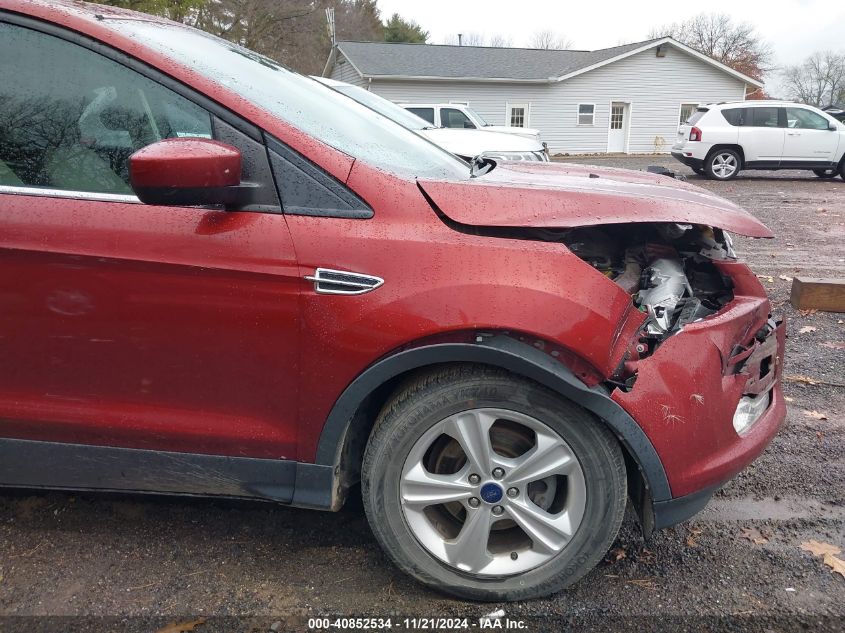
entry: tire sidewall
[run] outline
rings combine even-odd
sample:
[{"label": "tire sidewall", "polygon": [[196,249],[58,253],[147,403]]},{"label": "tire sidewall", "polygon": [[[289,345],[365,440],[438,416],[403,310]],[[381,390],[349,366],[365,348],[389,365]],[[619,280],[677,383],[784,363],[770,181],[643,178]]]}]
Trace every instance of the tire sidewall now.
[{"label": "tire sidewall", "polygon": [[[379,425],[379,446],[367,455],[363,485],[365,506],[374,530],[387,551],[401,569],[427,583],[460,596],[483,600],[515,599],[548,594],[578,579],[596,564],[604,554],[618,531],[621,505],[624,511],[625,495],[624,465],[620,476],[621,452],[614,456],[600,436],[609,434],[591,415],[542,388],[529,384],[487,377],[483,380],[434,390],[415,402],[414,406]],[[413,535],[402,513],[399,490],[404,460],[416,441],[438,421],[461,411],[482,406],[514,410],[538,418],[563,437],[575,453],[584,472],[587,491],[587,501],[583,520],[572,540],[561,553],[541,566],[512,577],[488,578],[473,577],[448,566],[427,552]]]}]

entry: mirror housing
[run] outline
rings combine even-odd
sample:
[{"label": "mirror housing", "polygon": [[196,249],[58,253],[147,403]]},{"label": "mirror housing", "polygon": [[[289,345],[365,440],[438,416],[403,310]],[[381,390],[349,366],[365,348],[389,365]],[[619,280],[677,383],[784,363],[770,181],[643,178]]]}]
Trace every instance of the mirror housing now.
[{"label": "mirror housing", "polygon": [[831,131],[838,131],[838,127],[837,124],[833,123],[829,123],[828,130]]},{"label": "mirror housing", "polygon": [[242,157],[238,148],[210,139],[185,137],[162,140],[140,149],[129,158],[130,183],[137,197],[146,204],[165,206],[242,206],[250,202],[252,186],[241,186]]}]

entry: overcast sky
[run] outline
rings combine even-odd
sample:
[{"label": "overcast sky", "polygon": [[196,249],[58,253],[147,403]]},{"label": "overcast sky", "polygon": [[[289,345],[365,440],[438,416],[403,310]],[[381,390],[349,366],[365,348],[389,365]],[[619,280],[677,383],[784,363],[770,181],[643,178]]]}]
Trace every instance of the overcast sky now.
[{"label": "overcast sky", "polygon": [[676,0],[613,0],[593,1],[559,0],[485,0],[468,2],[464,0],[377,0],[384,19],[396,12],[417,22],[430,33],[430,42],[439,44],[455,33],[480,33],[490,37],[498,34],[510,38],[513,46],[527,46],[533,33],[539,30],[552,29],[572,41],[573,48],[590,50],[646,39],[651,28],[670,22],[681,21],[702,12],[711,11],[729,13],[735,20],[750,22],[773,47],[778,65],[795,64],[819,49],[845,50],[845,3],[841,0],[745,0],[730,3],[729,10],[723,3],[687,2]]}]

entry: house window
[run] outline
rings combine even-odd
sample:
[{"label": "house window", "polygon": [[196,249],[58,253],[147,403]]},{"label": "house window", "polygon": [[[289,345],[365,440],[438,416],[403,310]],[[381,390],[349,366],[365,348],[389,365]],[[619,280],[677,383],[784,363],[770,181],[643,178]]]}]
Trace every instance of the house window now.
[{"label": "house window", "polygon": [[595,104],[578,104],[578,114],[577,121],[578,125],[592,126],[594,124]]},{"label": "house window", "polygon": [[624,104],[613,104],[611,108],[610,129],[616,130],[620,130],[623,128],[624,114]]},{"label": "house window", "polygon": [[510,104],[509,102],[508,107],[507,125],[511,127],[526,127],[528,123],[529,104],[521,103]]},{"label": "house window", "polygon": [[696,111],[698,104],[688,103],[683,103],[680,107],[679,125],[683,125]]}]

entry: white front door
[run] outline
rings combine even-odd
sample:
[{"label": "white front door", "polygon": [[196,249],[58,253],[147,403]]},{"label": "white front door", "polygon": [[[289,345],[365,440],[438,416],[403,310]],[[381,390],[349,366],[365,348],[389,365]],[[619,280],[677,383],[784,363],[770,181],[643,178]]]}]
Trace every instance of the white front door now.
[{"label": "white front door", "polygon": [[819,162],[833,162],[836,154],[839,142],[839,132],[829,130],[829,122],[821,115],[810,110],[796,106],[786,108],[787,129],[783,152],[783,161]]},{"label": "white front door", "polygon": [[611,105],[611,110],[608,137],[608,152],[612,153],[627,152],[627,136],[629,112],[628,103],[614,102]]}]

